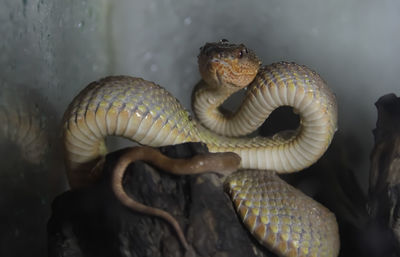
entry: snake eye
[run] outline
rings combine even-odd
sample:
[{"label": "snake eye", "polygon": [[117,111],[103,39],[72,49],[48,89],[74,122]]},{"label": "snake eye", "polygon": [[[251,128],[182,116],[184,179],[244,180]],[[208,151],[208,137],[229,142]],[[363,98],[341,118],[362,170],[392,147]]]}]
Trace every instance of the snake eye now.
[{"label": "snake eye", "polygon": [[241,58],[246,54],[248,54],[248,49],[245,47],[239,51],[238,57]]}]

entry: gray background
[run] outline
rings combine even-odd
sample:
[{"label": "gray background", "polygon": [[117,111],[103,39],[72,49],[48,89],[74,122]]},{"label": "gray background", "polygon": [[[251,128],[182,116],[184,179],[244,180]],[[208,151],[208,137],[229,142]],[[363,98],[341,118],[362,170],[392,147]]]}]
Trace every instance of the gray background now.
[{"label": "gray background", "polygon": [[[348,166],[355,171],[365,190],[368,178],[369,153],[373,143],[371,130],[375,127],[376,113],[374,103],[380,95],[392,92],[399,94],[398,79],[400,72],[400,2],[395,0],[299,0],[293,1],[271,0],[222,0],[216,1],[188,0],[130,0],[88,0],[84,1],[0,0],[0,81],[3,103],[7,92],[18,96],[23,91],[37,107],[43,110],[42,118],[46,120],[50,150],[46,160],[40,167],[20,164],[24,161],[19,157],[17,148],[11,150],[3,144],[1,151],[0,177],[5,184],[11,177],[15,177],[11,186],[2,189],[0,204],[14,202],[17,207],[7,209],[8,214],[24,216],[31,212],[23,201],[12,200],[10,196],[19,194],[21,190],[17,185],[32,186],[28,191],[37,194],[40,204],[32,207],[38,209],[36,222],[41,230],[39,235],[43,235],[50,202],[55,195],[66,188],[60,145],[60,124],[62,115],[69,102],[86,84],[101,77],[112,74],[122,74],[142,77],[162,85],[175,95],[186,108],[190,107],[190,93],[199,77],[196,60],[199,47],[206,42],[226,38],[233,42],[242,42],[256,51],[265,64],[281,60],[294,61],[308,66],[320,73],[337,95],[339,107],[339,142],[344,149],[349,149]],[[44,250],[43,242],[34,230],[24,233],[23,225],[16,223],[1,236],[24,240],[23,235],[39,242],[34,244],[35,250],[41,254]],[[4,243],[0,247],[1,253],[11,246]],[[36,178],[39,180],[34,184],[30,179]]]}]

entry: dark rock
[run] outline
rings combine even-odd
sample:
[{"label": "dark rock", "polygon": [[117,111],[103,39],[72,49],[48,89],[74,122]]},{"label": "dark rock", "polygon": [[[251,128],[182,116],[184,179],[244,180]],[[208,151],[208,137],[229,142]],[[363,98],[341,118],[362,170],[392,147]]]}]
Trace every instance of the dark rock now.
[{"label": "dark rock", "polygon": [[[143,162],[135,162],[128,167],[124,180],[125,190],[135,199],[144,204],[165,210],[174,216],[180,224],[192,249],[186,253],[171,226],[162,219],[136,213],[125,207],[115,198],[110,185],[110,174],[123,150],[108,154],[105,165],[103,178],[98,184],[82,189],[66,192],[56,198],[53,203],[53,212],[48,224],[49,256],[84,256],[88,257],[119,256],[219,256],[273,256],[255,241],[239,220],[233,208],[229,197],[223,192],[222,181],[218,175],[211,173],[193,176],[176,176],[156,170]],[[160,148],[163,153],[174,158],[187,158],[199,153],[207,152],[205,145],[198,143],[189,143],[176,146],[171,146]]]},{"label": "dark rock", "polygon": [[375,144],[370,157],[371,161],[368,202],[368,211],[373,224],[377,229],[378,233],[375,233],[380,239],[375,247],[381,256],[396,251],[396,256],[400,256],[400,98],[393,94],[389,94],[379,98],[375,105],[378,111],[378,119],[376,124],[376,128],[373,132],[375,141]]}]

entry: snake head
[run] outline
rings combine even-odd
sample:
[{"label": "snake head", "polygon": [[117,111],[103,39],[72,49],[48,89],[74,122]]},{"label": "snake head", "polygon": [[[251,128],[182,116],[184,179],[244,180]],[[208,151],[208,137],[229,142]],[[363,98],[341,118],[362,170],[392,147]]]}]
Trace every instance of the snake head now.
[{"label": "snake head", "polygon": [[221,40],[221,41],[213,43],[207,43],[202,47],[200,49],[200,53],[198,56],[198,61],[200,73],[203,79],[210,85],[225,85],[237,90],[247,86],[255,77],[261,65],[261,61],[252,50],[248,49],[244,44],[231,44],[225,39]]}]

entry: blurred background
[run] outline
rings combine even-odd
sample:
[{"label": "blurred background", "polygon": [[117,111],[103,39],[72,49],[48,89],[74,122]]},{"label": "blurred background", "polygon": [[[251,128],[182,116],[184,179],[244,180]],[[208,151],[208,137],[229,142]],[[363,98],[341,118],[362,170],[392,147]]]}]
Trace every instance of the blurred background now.
[{"label": "blurred background", "polygon": [[67,189],[60,145],[61,140],[60,125],[63,113],[71,99],[85,86],[92,81],[108,75],[119,74],[142,77],[160,84],[178,98],[185,107],[189,109],[191,90],[200,77],[197,68],[197,56],[199,48],[206,42],[215,41],[225,38],[232,42],[241,43],[256,51],[265,64],[283,60],[304,64],[315,70],[325,79],[337,96],[339,107],[339,130],[335,142],[340,149],[344,149],[346,166],[353,171],[365,193],[368,186],[369,154],[373,145],[372,130],[375,126],[376,114],[374,103],[381,95],[393,92],[399,94],[398,78],[400,71],[400,2],[395,0],[300,0],[296,1],[266,0],[184,0],[81,0],[59,1],[29,0],[0,0],[0,137],[0,153],[2,157],[0,165],[0,256],[20,256],[28,252],[33,256],[46,255],[46,236],[45,225],[49,215],[51,202],[56,195]]}]

